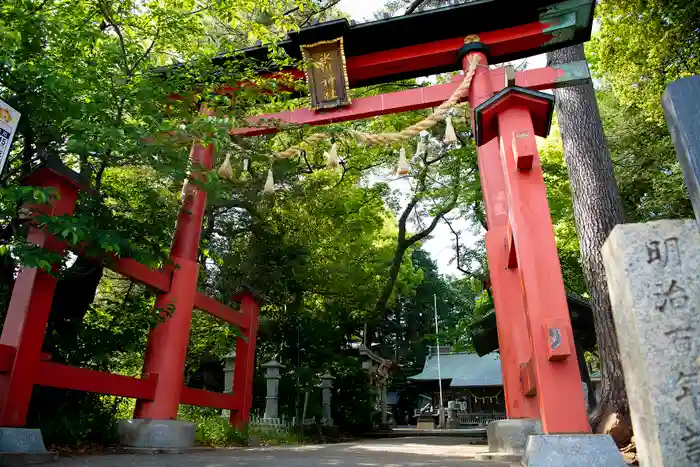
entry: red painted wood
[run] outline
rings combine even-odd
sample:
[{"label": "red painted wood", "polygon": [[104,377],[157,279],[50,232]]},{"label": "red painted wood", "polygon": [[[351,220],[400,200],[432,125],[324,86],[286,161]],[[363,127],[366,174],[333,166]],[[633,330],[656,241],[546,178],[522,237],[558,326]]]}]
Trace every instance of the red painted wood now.
[{"label": "red painted wood", "polygon": [[[557,80],[565,74],[564,70],[550,67],[528,70],[516,73],[516,86],[527,88],[534,90],[547,90],[557,87]],[[502,90],[505,86],[505,73],[503,67],[492,71],[492,76],[495,82],[501,83],[498,87],[494,87],[495,92]]]},{"label": "red painted wood", "polygon": [[247,329],[250,323],[248,318],[243,313],[225,305],[214,299],[198,291],[195,296],[194,304],[194,308],[208,313],[213,316],[226,322],[237,326],[242,330]]},{"label": "red painted wood", "polygon": [[514,157],[516,161],[516,166],[518,170],[528,170],[532,168],[533,162],[538,150],[536,140],[533,134],[523,133],[515,133],[512,138],[512,145]]},{"label": "red painted wood", "polygon": [[8,345],[0,344],[0,373],[5,373],[9,372],[12,366],[14,360],[15,352],[15,348]]},{"label": "red painted wood", "polygon": [[238,411],[231,414],[230,422],[236,428],[243,428],[249,423],[253,397],[253,381],[258,320],[258,304],[252,295],[246,293],[241,296],[241,311],[249,318],[249,324],[247,330],[243,332],[243,337],[237,339],[236,348],[236,358],[234,370],[233,393],[240,403]]},{"label": "red painted wood", "polygon": [[567,330],[571,328],[571,324],[565,320],[558,318],[551,318],[546,321],[545,327],[551,343],[554,335],[550,331],[555,331],[560,337],[558,344],[556,346],[550,345],[548,348],[548,360],[553,361],[558,361],[566,359],[570,357],[575,348],[572,332],[561,332],[561,330]]},{"label": "red painted wood", "polygon": [[87,369],[74,367],[51,362],[41,362],[38,366],[35,384],[45,386],[75,390],[147,400],[152,400],[154,395],[158,377],[157,375],[151,375],[147,378],[142,379]]},{"label": "red painted wood", "polygon": [[[530,343],[520,280],[517,270],[507,270],[508,256],[505,243],[506,239],[509,205],[505,190],[505,184],[500,158],[500,148],[497,141],[493,140],[477,148],[477,154],[488,227],[488,231],[485,238],[498,332],[507,414],[509,418],[539,418],[539,410],[536,400],[527,397],[523,394],[520,378],[520,365],[530,359]],[[494,79],[485,67],[477,69],[469,96],[470,107],[475,108],[494,94],[493,83]],[[478,54],[481,58],[481,64],[487,64],[484,54]],[[465,59],[465,69],[469,66]]]},{"label": "red painted wood", "polygon": [[[206,201],[206,192],[192,183],[188,183],[183,190],[183,200],[178,219],[170,257],[174,264],[170,291],[159,295],[156,300],[156,309],[165,310],[169,307],[175,306],[175,312],[150,332],[144,362],[143,375],[158,374],[159,378],[153,401],[137,400],[135,418],[147,418],[159,420],[176,419],[184,380],[184,366],[198,279],[199,266],[197,259]],[[194,142],[190,156],[193,165],[209,169],[213,166],[214,150],[212,144],[204,145]],[[203,107],[202,113],[206,114],[211,111]],[[202,177],[199,173],[193,177]]]},{"label": "red painted wood", "polygon": [[207,391],[203,390],[184,387],[181,392],[181,404],[204,407],[216,408],[220,409],[239,410],[240,402],[238,398],[231,394],[226,394]]},{"label": "red painted wood", "polygon": [[[272,127],[264,127],[266,122],[276,121],[281,124],[292,125],[304,125],[317,126],[343,122],[415,110],[420,110],[440,105],[450,97],[458,87],[462,79],[460,74],[454,82],[450,83],[414,89],[355,99],[350,106],[327,112],[317,112],[308,108],[303,108],[295,110],[247,118],[254,127],[234,129],[230,133],[240,136],[257,136],[276,133],[280,129]],[[516,85],[536,90],[551,89],[557,85],[557,78],[562,75],[563,71],[550,68],[544,68],[535,70],[527,70],[516,73]],[[492,93],[498,92],[504,88],[505,78],[503,68],[491,71]]]},{"label": "red painted wood", "polygon": [[[118,273],[139,283],[153,288],[161,292],[169,292],[170,286],[172,267],[169,265],[161,269],[153,269],[130,258],[119,258],[112,254],[98,258],[94,258],[95,262],[102,264],[106,267]],[[73,246],[69,249],[78,256],[85,256],[85,250],[84,246]]]},{"label": "red painted wood", "polygon": [[[382,76],[456,64],[456,52],[464,43],[464,37],[455,38],[353,57],[348,57],[347,62],[348,75],[351,85],[359,81],[368,80]],[[550,40],[552,36],[543,32],[549,25],[538,22],[528,24],[498,31],[487,32],[480,35],[480,40],[488,46],[492,56],[503,56],[536,48],[540,48]]]},{"label": "red painted wood", "polygon": [[532,342],[532,363],[534,367],[540,412],[543,428],[546,433],[566,433],[589,432],[590,428],[588,422],[577,359],[573,349],[570,357],[562,361],[550,362],[548,358],[550,342],[546,326],[554,320],[562,326],[561,332],[568,338],[572,335],[569,313],[561,270],[539,157],[537,153],[531,170],[526,171],[518,170],[513,152],[512,140],[514,134],[530,134],[534,140],[534,130],[529,108],[525,107],[527,101],[519,100],[517,105],[507,108],[502,108],[498,118],[499,143],[501,147],[501,159],[511,213],[510,218],[516,246],[518,265],[524,296]]},{"label": "red painted wood", "polygon": [[[41,357],[41,350],[57,280],[42,270],[22,268],[17,277],[0,338],[0,344],[14,348],[14,357],[9,372],[0,375],[0,426],[13,427],[24,426],[37,370]],[[60,196],[42,209],[52,215],[72,215],[79,189],[75,182],[50,169],[42,168],[29,181],[31,185],[46,187],[53,186]],[[28,241],[53,252],[64,252],[65,245],[43,230],[31,227],[29,232]]]},{"label": "red painted wood", "polygon": [[[6,373],[11,370],[15,355],[15,348],[8,345],[0,344],[0,373]],[[50,361],[52,357],[50,353],[42,352],[40,355],[40,361]]]},{"label": "red painted wood", "polygon": [[107,266],[126,277],[130,278],[137,282],[153,288],[161,292],[166,292],[170,291],[171,273],[160,270],[154,270],[130,258],[121,258],[112,263],[106,263]]},{"label": "red painted wood", "polygon": [[[294,68],[286,68],[280,71],[264,73],[260,74],[260,77],[266,80],[275,80],[276,82],[277,92],[294,92],[294,87],[286,84],[293,84],[295,80],[305,80],[305,72],[302,70]],[[253,80],[240,82],[235,85],[230,84],[221,86],[217,90],[218,93],[225,94],[233,93],[242,88],[250,87],[253,88],[258,87],[259,83],[257,83]],[[275,94],[269,89],[269,85],[267,89],[263,89],[263,94]]]},{"label": "red painted wood", "polygon": [[[199,245],[206,202],[206,192],[193,183],[186,183],[183,190],[184,194],[182,206],[180,210],[170,256],[185,259],[196,262],[199,249]],[[195,142],[192,147],[190,158],[194,166],[198,165],[207,170],[212,169],[214,157],[214,147],[210,144],[204,146]]]},{"label": "red painted wood", "polygon": [[259,127],[234,129],[230,133],[242,136],[254,136],[279,132],[278,128],[260,128],[265,122],[278,121],[286,124],[315,126],[354,120],[395,113],[428,108],[439,105],[450,97],[460,84],[457,82],[396,92],[356,99],[353,100],[353,105],[328,112],[319,112],[306,108],[254,117],[249,117],[248,122]]},{"label": "red painted wood", "polygon": [[178,266],[173,273],[172,290],[168,293],[159,295],[156,301],[156,309],[166,309],[171,305],[175,306],[174,313],[150,332],[144,362],[143,375],[157,374],[159,377],[153,401],[137,400],[135,418],[148,418],[158,420],[176,419],[181,396],[180,394],[184,381],[184,368],[199,270],[199,266],[196,262],[181,258],[172,258]]},{"label": "red painted wood", "polygon": [[516,106],[525,106],[530,109],[534,133],[528,133],[522,132],[515,135],[511,141],[505,141],[512,146],[517,136],[519,147],[522,151],[524,160],[519,162],[521,168],[528,168],[537,149],[533,136],[547,137],[551,123],[551,101],[542,98],[517,92],[509,92],[480,112],[480,123],[479,132],[481,136],[481,141],[488,141],[498,136],[498,116],[506,109]]}]

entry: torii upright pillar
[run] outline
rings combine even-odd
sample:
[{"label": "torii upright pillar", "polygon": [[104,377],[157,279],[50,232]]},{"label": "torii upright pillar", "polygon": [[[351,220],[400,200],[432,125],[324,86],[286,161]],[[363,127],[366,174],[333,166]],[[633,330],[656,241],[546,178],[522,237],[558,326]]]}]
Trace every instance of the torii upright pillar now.
[{"label": "torii upright pillar", "polygon": [[[472,60],[480,60],[469,97],[474,113],[474,126],[482,185],[488,218],[487,250],[495,304],[509,418],[539,416],[544,434],[527,433],[523,466],[563,465],[625,465],[609,437],[591,436],[590,431],[564,286],[535,136],[548,136],[553,110],[553,96],[516,86],[514,77],[505,72],[503,89],[494,95],[492,71],[487,68],[487,47],[479,42],[466,43],[459,53],[466,73]],[[497,422],[489,430],[489,445],[495,445],[499,439],[512,435],[508,426],[499,434]],[[520,383],[520,391],[516,394],[516,372]],[[589,458],[588,449],[596,453]],[[553,456],[560,460],[552,463]]]},{"label": "torii upright pillar", "polygon": [[[488,227],[485,237],[491,282],[495,284],[493,288],[494,307],[496,312],[500,356],[502,363],[503,380],[507,415],[509,419],[533,420],[540,418],[536,399],[526,396],[521,389],[520,364],[529,360],[530,338],[523,330],[528,330],[522,293],[512,293],[520,288],[520,278],[516,270],[507,268],[508,261],[507,252],[503,245],[507,230],[509,205],[500,160],[500,150],[498,141],[494,139],[477,148],[477,154]],[[479,59],[481,65],[476,69],[469,95],[470,105],[474,108],[491,98],[494,93],[486,55],[476,50],[465,61],[465,70],[469,68],[469,59]],[[535,430],[535,424],[530,423]]]},{"label": "torii upright pillar", "polygon": [[[470,103],[475,110],[474,124],[485,202],[489,216],[488,255],[496,264],[490,264],[494,297],[499,330],[499,344],[504,345],[504,373],[509,384],[509,402],[511,413],[535,416],[538,409],[544,433],[586,433],[590,431],[575,351],[564,286],[537,148],[531,112],[537,112],[539,136],[545,136],[549,129],[547,114],[551,97],[546,94],[520,88],[508,87],[494,96],[490,86],[492,79],[486,61],[486,51],[479,42],[465,45],[463,52],[465,70],[469,68],[469,60],[479,60],[480,66],[474,80]],[[521,384],[520,395],[513,395],[513,374],[517,371]],[[534,381],[529,381],[528,374],[534,374]],[[522,403],[522,409],[513,407]]]},{"label": "torii upright pillar", "polygon": [[[137,399],[133,420],[121,420],[118,428],[120,437],[126,444],[139,447],[176,449],[189,447],[194,444],[195,432],[194,424],[177,419],[184,381],[184,368],[197,286],[199,267],[197,257],[206,202],[206,192],[195,184],[185,182],[182,201],[170,255],[174,268],[172,275],[170,292],[157,295],[155,309],[164,314],[164,321],[151,330],[149,335],[142,374],[145,378],[152,377],[157,381],[153,400]],[[214,145],[194,141],[190,155],[191,163],[198,169],[209,170],[213,166]],[[198,172],[192,177],[201,178],[202,174]]]}]

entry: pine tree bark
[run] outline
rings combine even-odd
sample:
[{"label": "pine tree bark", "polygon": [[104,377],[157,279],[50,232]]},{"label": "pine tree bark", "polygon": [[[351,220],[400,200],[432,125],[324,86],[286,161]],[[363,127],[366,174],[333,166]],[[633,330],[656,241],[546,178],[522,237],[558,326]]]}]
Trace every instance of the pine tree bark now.
[{"label": "pine tree bark", "polygon": [[[623,206],[613,171],[611,157],[605,139],[593,85],[586,85],[555,90],[557,114],[564,146],[565,158],[571,186],[575,223],[578,234],[584,275],[591,297],[598,348],[601,360],[602,383],[600,401],[589,418],[594,431],[606,412],[618,413],[629,423],[629,406],[624,381],[617,336],[612,314],[611,305],[601,251],[604,242],[615,225],[624,222]],[[548,65],[586,60],[582,44],[548,53]]]}]

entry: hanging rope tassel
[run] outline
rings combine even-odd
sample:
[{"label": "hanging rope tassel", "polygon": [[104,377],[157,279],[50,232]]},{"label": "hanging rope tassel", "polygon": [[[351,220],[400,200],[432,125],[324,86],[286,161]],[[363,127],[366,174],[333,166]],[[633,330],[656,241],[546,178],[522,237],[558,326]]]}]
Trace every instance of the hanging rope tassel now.
[{"label": "hanging rope tassel", "polygon": [[268,194],[274,193],[275,192],[275,188],[274,179],[272,168],[271,167],[268,171],[267,179],[263,190],[263,193]]},{"label": "hanging rope tassel", "polygon": [[325,154],[327,161],[327,169],[335,169],[339,167],[339,161],[338,154],[337,143],[333,143],[330,152],[326,152]]},{"label": "hanging rope tassel", "polygon": [[419,157],[423,155],[425,153],[426,149],[425,143],[421,137],[419,137],[419,140],[416,149],[414,157]]},{"label": "hanging rope tassel", "polygon": [[[385,133],[377,135],[369,133],[353,130],[348,132],[357,140],[358,144],[374,145],[383,144],[390,144],[407,141],[418,135],[422,132],[431,128],[444,119],[447,112],[455,107],[466,105],[461,101],[466,98],[477,69],[480,66],[486,67],[486,65],[480,65],[480,59],[477,55],[469,59],[469,69],[465,75],[462,82],[449,99],[441,104],[432,114],[422,121],[415,124],[405,129],[398,133]],[[299,154],[300,150],[298,146],[293,146],[285,150],[276,154],[277,158],[285,159],[295,157]],[[321,132],[309,136],[306,141],[310,145],[329,139],[331,135]]]},{"label": "hanging rope tassel", "polygon": [[222,179],[233,180],[233,171],[230,158],[230,155],[227,155],[224,161],[220,167],[218,173],[219,177]]},{"label": "hanging rope tassel", "polygon": [[405,148],[402,147],[400,150],[400,155],[398,163],[397,168],[396,174],[401,176],[409,174],[410,168],[409,162],[407,161]]},{"label": "hanging rope tassel", "polygon": [[451,115],[446,118],[446,128],[445,132],[444,143],[449,144],[454,143],[458,141],[455,130],[453,124]]}]

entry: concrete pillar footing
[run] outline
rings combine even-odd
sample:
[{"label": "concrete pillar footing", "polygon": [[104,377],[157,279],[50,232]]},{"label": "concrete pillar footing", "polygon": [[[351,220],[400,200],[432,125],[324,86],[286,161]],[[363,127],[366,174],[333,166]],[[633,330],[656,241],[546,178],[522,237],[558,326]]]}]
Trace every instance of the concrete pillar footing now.
[{"label": "concrete pillar footing", "polygon": [[626,467],[626,463],[610,435],[575,434],[547,435],[540,434],[529,436],[522,462],[523,467]]},{"label": "concrete pillar footing", "polygon": [[489,452],[494,453],[503,453],[524,454],[529,435],[538,434],[542,433],[542,427],[539,419],[507,419],[492,422],[488,425],[487,432]]},{"label": "concrete pillar footing", "polygon": [[11,427],[0,427],[0,467],[15,467],[52,462],[58,460],[58,454],[46,450],[41,431],[38,429],[34,429]]},{"label": "concrete pillar footing", "polygon": [[134,419],[132,420],[119,420],[117,427],[120,445],[129,448],[168,450],[178,451],[193,447],[195,442],[195,424],[180,420],[164,420]]}]

